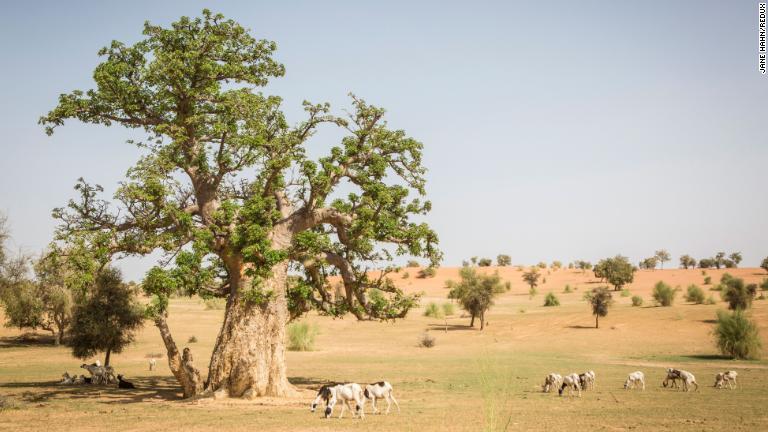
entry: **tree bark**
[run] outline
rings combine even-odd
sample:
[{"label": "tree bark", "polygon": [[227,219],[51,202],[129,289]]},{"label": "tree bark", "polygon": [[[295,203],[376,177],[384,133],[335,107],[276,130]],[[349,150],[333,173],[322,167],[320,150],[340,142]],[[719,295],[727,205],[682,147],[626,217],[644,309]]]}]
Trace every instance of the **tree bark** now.
[{"label": "tree bark", "polygon": [[110,365],[111,349],[112,348],[108,348],[106,351],[104,365],[104,367],[108,367]]},{"label": "tree bark", "polygon": [[273,267],[271,277],[263,282],[262,290],[272,292],[272,296],[263,304],[248,304],[242,296],[242,292],[250,289],[251,279],[244,275],[244,268],[230,274],[230,283],[233,289],[227,304],[224,320],[211,359],[206,389],[212,391],[225,390],[230,397],[252,398],[266,396],[282,397],[295,395],[295,390],[288,381],[285,360],[285,330],[289,317],[287,305],[286,290],[288,262],[284,262]]},{"label": "tree bark", "polygon": [[472,315],[471,313],[471,318],[470,327],[474,327],[475,316],[474,312]]},{"label": "tree bark", "polygon": [[595,315],[596,330],[598,327],[599,329],[599,324],[598,319],[599,319],[598,315]]},{"label": "tree bark", "polygon": [[198,395],[203,390],[202,381],[198,370],[193,364],[193,358],[189,348],[185,348],[182,356],[179,352],[174,340],[171,335],[170,330],[164,317],[160,316],[155,319],[155,324],[160,331],[160,333],[166,347],[169,367],[176,378],[182,386],[184,399]]}]

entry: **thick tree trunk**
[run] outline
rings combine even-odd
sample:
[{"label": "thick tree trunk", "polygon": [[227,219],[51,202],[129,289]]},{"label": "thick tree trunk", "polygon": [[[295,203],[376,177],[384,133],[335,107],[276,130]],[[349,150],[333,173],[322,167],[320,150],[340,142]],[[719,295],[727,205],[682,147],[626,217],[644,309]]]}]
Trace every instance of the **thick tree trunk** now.
[{"label": "thick tree trunk", "polygon": [[185,348],[182,356],[179,352],[174,340],[171,335],[170,330],[164,317],[160,316],[155,319],[155,324],[160,331],[160,333],[166,347],[169,367],[176,378],[182,386],[184,399],[200,394],[203,389],[202,380],[198,370],[193,364],[193,360],[191,352],[189,348]]},{"label": "thick tree trunk", "polygon": [[476,314],[471,314],[471,318],[470,327],[474,327],[475,315]]},{"label": "thick tree trunk", "polygon": [[242,293],[250,289],[251,279],[243,275],[244,270],[230,274],[230,284],[235,288],[228,301],[224,320],[211,359],[206,389],[212,391],[225,391],[231,397],[253,398],[263,396],[271,396],[282,397],[294,395],[295,391],[288,381],[285,360],[285,328],[289,319],[286,296],[287,262],[274,266],[271,277],[263,282],[262,290],[273,292],[272,297],[263,304],[248,304],[243,298]]}]

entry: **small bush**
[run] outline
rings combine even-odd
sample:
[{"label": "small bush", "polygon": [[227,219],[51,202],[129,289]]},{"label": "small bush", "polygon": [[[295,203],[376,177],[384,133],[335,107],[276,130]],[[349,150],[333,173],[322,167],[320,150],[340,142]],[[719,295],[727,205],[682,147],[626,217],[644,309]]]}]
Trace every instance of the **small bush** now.
[{"label": "small bush", "polygon": [[707,273],[705,269],[704,271],[702,268],[701,272],[702,276],[706,276]]},{"label": "small bush", "polygon": [[686,301],[697,304],[703,304],[705,300],[705,295],[702,289],[694,284],[687,287],[687,292],[685,296]]},{"label": "small bush", "polygon": [[418,344],[419,347],[428,348],[435,346],[436,340],[436,339],[425,332],[419,339]]},{"label": "small bush", "polygon": [[654,286],[653,293],[653,297],[657,304],[666,307],[670,306],[673,304],[677,289],[674,289],[670,286],[662,281],[660,281]]},{"label": "small bush", "polygon": [[708,290],[713,291],[723,291],[724,288],[722,284],[718,284],[713,286]]},{"label": "small bush", "polygon": [[450,316],[455,314],[455,309],[454,304],[450,303],[443,303],[442,306],[443,312],[445,316]]},{"label": "small bush", "polygon": [[226,300],[221,298],[210,298],[208,299],[204,299],[205,310],[223,310],[226,304]]},{"label": "small bush", "polygon": [[197,336],[190,336],[187,342],[190,343],[197,343],[198,341],[199,340],[195,337]]},{"label": "small bush", "polygon": [[413,260],[409,260],[406,265],[408,267],[414,268],[415,266],[416,268],[420,267],[420,263],[417,261]]},{"label": "small bush", "polygon": [[632,303],[632,307],[633,306],[637,307],[642,306],[643,302],[643,298],[639,296],[636,295],[631,298]]},{"label": "small bush", "polygon": [[704,285],[710,285],[711,283],[711,276],[706,276],[704,279]]},{"label": "small bush", "polygon": [[436,269],[433,267],[426,267],[428,268],[421,269],[418,274],[419,279],[420,278],[430,278],[435,276],[436,274]]},{"label": "small bush", "polygon": [[726,274],[723,278],[721,285],[724,285],[724,289],[721,294],[724,301],[729,302],[729,309],[735,310],[738,309],[745,309],[749,308],[757,292],[757,284],[752,284],[746,285],[742,279],[733,277],[725,278]]},{"label": "small bush", "polygon": [[538,293],[538,292],[535,287],[531,287],[529,290],[529,297],[531,297],[531,298],[537,295]]},{"label": "small bush", "polygon": [[558,298],[551,292],[546,295],[544,302],[544,306],[547,307],[560,306],[560,303]]},{"label": "small bush", "polygon": [[705,302],[706,305],[712,305],[716,304],[716,302],[715,298],[711,295],[709,296],[708,296]]},{"label": "small bush", "polygon": [[765,279],[764,278],[760,285],[760,289],[764,291],[768,291],[768,278]]},{"label": "small bush", "polygon": [[626,289],[622,289],[620,295],[622,297],[629,297],[631,294],[629,290],[625,288]]},{"label": "small bush", "polygon": [[569,293],[573,292],[570,286],[570,285],[567,284],[565,287],[563,292],[565,293]]},{"label": "small bush", "polygon": [[546,284],[547,280],[545,276],[542,280],[542,284]]},{"label": "small bush", "polygon": [[758,359],[762,348],[757,325],[752,321],[748,317],[742,310],[737,310],[730,314],[724,311],[718,311],[717,316],[717,324],[715,328],[714,333],[716,344],[722,354],[729,356],[735,359]]},{"label": "small bush", "polygon": [[492,265],[492,260],[489,258],[481,258],[478,262],[478,266],[483,267],[488,267]]},{"label": "small bush", "polygon": [[292,323],[288,325],[287,330],[289,342],[287,347],[291,351],[310,351],[314,349],[315,339],[319,331],[317,325],[309,325],[311,324],[300,322],[302,323]]},{"label": "small bush", "polygon": [[432,302],[427,305],[423,314],[424,316],[434,318],[443,318],[443,313],[439,306],[433,302]]},{"label": "small bush", "polygon": [[538,267],[542,269],[546,269],[547,267],[547,263],[543,262],[539,262],[537,265]]},{"label": "small bush", "polygon": [[520,308],[518,312],[522,314],[526,313],[526,309],[524,308]]}]

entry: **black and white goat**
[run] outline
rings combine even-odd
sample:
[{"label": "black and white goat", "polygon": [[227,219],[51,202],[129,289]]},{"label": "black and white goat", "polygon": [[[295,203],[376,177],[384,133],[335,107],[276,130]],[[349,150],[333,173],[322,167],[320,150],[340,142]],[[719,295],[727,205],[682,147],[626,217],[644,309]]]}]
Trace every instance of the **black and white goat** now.
[{"label": "black and white goat", "polygon": [[579,398],[581,395],[581,383],[579,375],[574,373],[563,377],[563,381],[560,388],[558,392],[561,397],[566,387],[567,389],[568,387],[569,395],[573,396],[573,389],[577,390]]},{"label": "black and white goat", "polygon": [[716,379],[714,387],[717,388],[721,388],[725,385],[730,389],[736,388],[736,378],[738,374],[736,371],[728,371],[726,372],[719,373],[716,375]]},{"label": "black and white goat", "polygon": [[375,414],[379,411],[376,406],[377,399],[385,399],[387,403],[386,415],[390,412],[391,404],[393,401],[396,406],[399,413],[400,411],[399,405],[393,394],[393,387],[388,381],[381,381],[373,384],[366,385],[364,391],[364,396],[365,400],[370,399],[373,407],[373,414]]},{"label": "black and white goat", "polygon": [[[342,401],[342,408],[339,418],[342,418],[345,408],[349,408],[353,413],[353,417],[359,416],[362,420],[364,417],[363,407],[364,403],[364,392],[360,385],[356,383],[346,383],[348,384],[325,385],[319,389],[317,396],[311,405],[311,412],[315,412],[318,404],[323,400],[325,404],[324,416],[327,418],[331,417],[335,405],[338,401]],[[353,409],[350,404],[351,400],[355,402],[355,408]]]}]

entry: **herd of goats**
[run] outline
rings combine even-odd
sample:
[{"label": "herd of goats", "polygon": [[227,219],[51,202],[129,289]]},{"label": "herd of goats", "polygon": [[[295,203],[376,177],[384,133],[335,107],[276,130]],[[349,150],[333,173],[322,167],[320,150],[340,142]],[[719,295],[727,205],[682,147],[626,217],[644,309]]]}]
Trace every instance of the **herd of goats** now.
[{"label": "herd of goats", "polygon": [[[364,418],[364,408],[366,401],[370,400],[373,414],[378,413],[377,400],[384,399],[387,404],[385,414],[389,414],[393,402],[400,412],[399,405],[393,394],[393,386],[385,380],[364,386],[356,383],[334,384],[322,385],[310,407],[313,413],[322,401],[325,405],[324,414],[325,418],[331,417],[336,404],[341,401],[341,411],[339,418],[343,417],[345,409],[349,409],[354,417]],[[91,376],[77,375],[72,376],[67,372],[63,373],[60,385],[82,385],[86,384],[103,385],[115,385],[119,388],[130,389],[136,388],[132,383],[124,380],[122,375],[115,375],[112,366],[102,366],[99,361],[91,364],[82,364],[81,368],[87,370]],[[561,397],[567,389],[568,395],[573,396],[575,391],[581,397],[581,392],[596,388],[596,373],[591,370],[580,374],[574,373],[563,376],[554,372],[547,375],[542,386],[542,392],[549,393],[556,389]],[[668,368],[662,383],[663,387],[678,388],[688,392],[693,387],[697,391],[699,386],[693,374],[684,370]],[[714,388],[736,389],[737,372],[732,370],[716,374]],[[645,374],[641,371],[636,371],[629,374],[624,384],[625,389],[645,389]],[[155,369],[156,363],[153,358],[150,362],[150,370]]]},{"label": "herd of goats", "polygon": [[62,376],[62,380],[58,383],[61,385],[84,385],[88,384],[99,385],[117,385],[118,388],[125,389],[135,389],[134,384],[123,379],[123,375],[119,374],[115,376],[114,370],[112,366],[103,366],[98,359],[95,363],[89,364],[82,364],[81,368],[87,370],[91,376],[87,378],[84,374],[78,375],[71,375],[66,371]]},{"label": "herd of goats", "polygon": [[[330,418],[337,402],[342,402],[339,418],[342,418],[346,408],[353,412],[353,417],[364,418],[364,406],[367,400],[371,401],[374,414],[378,412],[376,405],[377,400],[384,399],[387,403],[386,415],[390,412],[391,403],[395,404],[399,410],[399,406],[393,395],[393,387],[388,381],[382,381],[361,387],[358,383],[335,384],[325,385],[320,388],[315,399],[311,404],[311,412],[315,412],[316,408],[321,402],[325,403],[324,418]],[[596,387],[596,373],[590,370],[581,374],[574,373],[565,376],[555,373],[551,373],[546,376],[542,388],[543,392],[549,393],[556,389],[561,397],[566,389],[571,396],[576,392],[580,398],[582,392]],[[693,374],[684,370],[668,368],[664,379],[662,383],[663,387],[677,388],[687,392],[693,387],[697,391],[699,386]],[[736,389],[736,378],[738,374],[735,370],[716,374],[714,388]],[[640,388],[645,391],[645,374],[639,370],[629,374],[624,384],[625,390]]]}]

